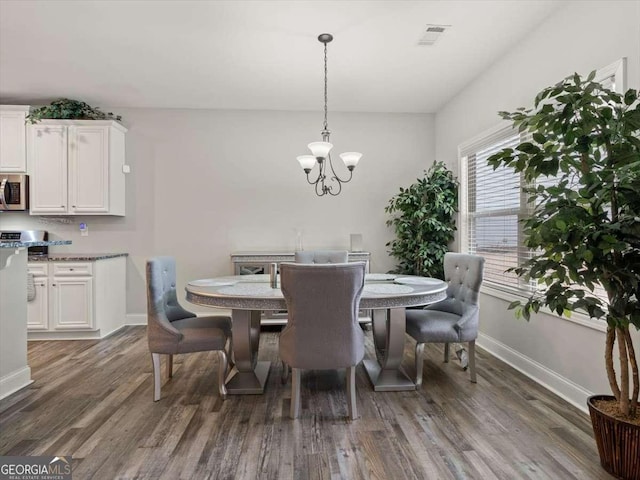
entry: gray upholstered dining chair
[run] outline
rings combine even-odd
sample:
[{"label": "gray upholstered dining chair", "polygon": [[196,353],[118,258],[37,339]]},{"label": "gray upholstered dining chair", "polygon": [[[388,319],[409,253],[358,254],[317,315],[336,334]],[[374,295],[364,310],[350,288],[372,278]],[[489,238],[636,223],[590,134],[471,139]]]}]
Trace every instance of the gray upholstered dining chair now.
[{"label": "gray upholstered dining chair", "polygon": [[449,361],[449,343],[468,342],[470,378],[472,382],[476,383],[475,354],[475,343],[478,333],[479,311],[478,298],[483,276],[484,258],[480,256],[448,252],[444,258],[444,268],[445,280],[448,284],[447,293],[447,298],[437,303],[418,310],[406,310],[406,332],[416,340],[415,358],[416,364],[416,385],[418,389],[422,382],[424,343],[445,343],[445,362]]},{"label": "gray upholstered dining chair", "polygon": [[345,250],[317,250],[313,251],[296,251],[294,258],[295,263],[310,264],[320,264],[343,263],[348,263],[348,252]]},{"label": "gray upholstered dining chair", "polygon": [[162,256],[149,259],[146,266],[148,309],[148,321],[147,332],[149,349],[152,357],[154,377],[154,401],[159,401],[161,388],[160,367],[160,354],[167,354],[167,376],[171,379],[173,371],[173,355],[177,354],[208,351],[219,351],[219,392],[222,398],[226,398],[225,378],[229,364],[229,357],[231,345],[231,318],[227,316],[213,316],[199,317],[181,307],[177,300],[176,289],[176,263],[173,257]]},{"label": "gray upholstered dining chair", "polygon": [[290,413],[291,418],[297,418],[300,410],[300,389],[301,369],[347,369],[347,390],[349,415],[351,419],[357,418],[355,383],[355,375],[356,367],[364,357],[364,335],[358,323],[358,308],[364,285],[365,262],[335,264],[312,265],[281,263],[281,288],[287,304],[288,322],[280,334],[279,351],[284,366],[289,366],[292,370],[292,393]]}]

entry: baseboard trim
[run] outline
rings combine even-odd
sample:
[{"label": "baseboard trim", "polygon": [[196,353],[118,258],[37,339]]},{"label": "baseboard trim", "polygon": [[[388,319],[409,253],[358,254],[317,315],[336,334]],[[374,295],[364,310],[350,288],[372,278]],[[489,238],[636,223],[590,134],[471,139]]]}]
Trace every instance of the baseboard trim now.
[{"label": "baseboard trim", "polygon": [[81,330],[75,331],[29,331],[27,335],[28,342],[35,341],[64,340],[102,340],[114,334],[126,326],[127,325],[122,325],[117,327],[111,331],[104,333],[101,329],[82,331]]},{"label": "baseboard trim", "polygon": [[124,324],[121,325],[116,327],[112,330],[107,332],[102,332],[102,329],[101,332],[101,339],[104,339],[113,335],[124,328],[125,328],[126,325]]},{"label": "baseboard trim", "polygon": [[31,370],[29,366],[27,366],[11,373],[0,378],[0,400],[33,383],[31,376]]},{"label": "baseboard trim", "polygon": [[501,360],[549,390],[562,398],[583,412],[588,414],[588,409],[586,403],[587,398],[593,394],[579,385],[543,365],[495,339],[483,333],[478,334],[477,344],[482,348],[492,355]]},{"label": "baseboard trim", "polygon": [[129,326],[142,325],[147,325],[147,315],[145,314],[127,314],[126,317],[125,321],[125,325]]}]

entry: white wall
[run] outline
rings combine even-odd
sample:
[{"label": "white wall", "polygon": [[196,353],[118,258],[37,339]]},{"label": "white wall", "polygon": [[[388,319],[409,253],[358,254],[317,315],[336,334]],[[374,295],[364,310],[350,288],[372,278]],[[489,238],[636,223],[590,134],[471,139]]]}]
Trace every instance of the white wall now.
[{"label": "white wall", "polygon": [[[365,153],[351,180],[338,197],[317,198],[294,157],[307,153],[306,144],[321,139],[322,112],[286,112],[131,109],[107,109],[122,115],[129,130],[126,137],[127,159],[133,170],[127,178],[127,217],[65,217],[74,223],[62,224],[49,217],[33,217],[20,213],[0,214],[0,228],[36,228],[48,230],[54,238],[72,239],[73,245],[66,247],[52,247],[50,252],[128,252],[127,311],[130,315],[146,313],[146,294],[144,289],[145,259],[158,254],[174,255],[178,262],[178,287],[181,292],[188,279],[231,274],[230,252],[272,249],[293,251],[296,228],[303,229],[304,248],[349,248],[350,233],[362,233],[364,249],[372,253],[372,271],[387,272],[395,263],[387,256],[385,244],[392,236],[392,231],[385,226],[384,206],[400,187],[411,184],[434,159],[433,116],[416,114],[343,114],[330,112],[329,122],[335,153],[355,150]],[[80,237],[78,227],[79,222],[88,222],[89,237]],[[336,155],[338,174],[347,172]],[[185,305],[197,312],[203,308]]]},{"label": "white wall", "polygon": [[[557,11],[521,43],[515,45],[505,57],[490,67],[436,114],[436,158],[446,161],[454,171],[458,170],[457,145],[500,123],[497,111],[531,105],[537,92],[574,72],[586,74],[593,70],[606,66],[623,57],[627,57],[628,88],[640,88],[640,2],[634,1],[603,2],[573,1]],[[481,309],[481,343],[485,346],[559,390],[564,395],[584,408],[584,396],[589,392],[605,393],[609,391],[603,364],[604,333],[548,315],[540,315],[529,323],[514,319],[512,312],[505,309],[509,302],[483,294]]]}]

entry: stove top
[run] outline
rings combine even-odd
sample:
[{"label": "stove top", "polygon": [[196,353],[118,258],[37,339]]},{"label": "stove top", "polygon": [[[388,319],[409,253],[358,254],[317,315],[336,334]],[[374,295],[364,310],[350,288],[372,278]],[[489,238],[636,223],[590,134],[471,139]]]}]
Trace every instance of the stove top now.
[{"label": "stove top", "polygon": [[14,242],[19,241],[23,242],[34,241],[48,241],[48,232],[41,230],[4,230],[0,232],[0,242]]},{"label": "stove top", "polygon": [[[43,230],[2,230],[0,233],[0,242],[13,242],[48,241],[48,232]],[[28,248],[28,256],[44,256],[48,255],[48,246],[34,246]]]}]

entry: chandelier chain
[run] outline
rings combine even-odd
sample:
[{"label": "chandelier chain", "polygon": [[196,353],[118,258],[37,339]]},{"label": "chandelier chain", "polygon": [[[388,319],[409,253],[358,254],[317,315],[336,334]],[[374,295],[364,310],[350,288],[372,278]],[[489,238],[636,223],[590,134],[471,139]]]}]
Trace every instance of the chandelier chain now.
[{"label": "chandelier chain", "polygon": [[327,76],[328,78],[327,57],[327,43],[324,43],[324,126],[324,131],[328,130],[328,123],[327,119],[328,113],[328,83]]}]

